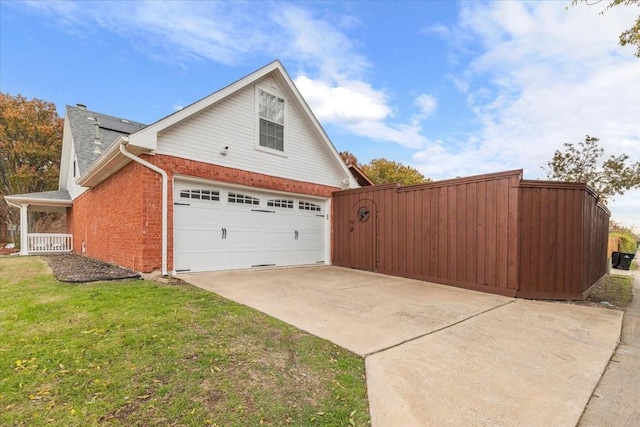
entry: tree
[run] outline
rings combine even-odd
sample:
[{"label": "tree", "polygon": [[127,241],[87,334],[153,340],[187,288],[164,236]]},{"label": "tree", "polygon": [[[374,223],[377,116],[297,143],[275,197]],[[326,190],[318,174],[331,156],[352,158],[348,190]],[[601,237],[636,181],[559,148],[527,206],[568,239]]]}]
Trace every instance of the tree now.
[{"label": "tree", "polygon": [[408,185],[417,184],[429,181],[431,180],[426,178],[416,169],[410,166],[407,166],[400,163],[381,158],[372,160],[368,164],[361,166],[362,170],[368,175],[375,184],[394,183],[399,183],[403,185]]},{"label": "tree", "polygon": [[20,95],[14,96],[0,92],[0,198],[0,220],[8,224],[18,224],[19,214],[18,209],[10,209],[2,196],[16,194],[53,190],[57,188],[63,129],[63,119],[59,117],[54,104],[36,98],[29,100]]},{"label": "tree", "polygon": [[[619,37],[619,43],[621,46],[630,45],[636,45],[637,47],[635,54],[636,57],[640,58],[640,15],[631,28],[622,32]],[[612,0],[607,6],[601,13],[601,14],[615,7],[622,5],[627,6],[634,5],[634,4],[640,7],[640,0]],[[588,5],[592,5],[600,2],[603,0],[573,0],[571,5],[575,6],[580,2],[586,3]]]},{"label": "tree", "polygon": [[597,192],[601,201],[605,203],[615,195],[621,194],[632,188],[640,188],[640,162],[628,165],[626,163],[629,158],[625,153],[616,157],[612,155],[601,164],[600,159],[605,152],[598,144],[599,138],[586,135],[584,142],[580,142],[577,146],[571,143],[564,143],[565,151],[556,150],[552,159],[543,169],[547,171],[548,178],[552,180],[587,183]]}]

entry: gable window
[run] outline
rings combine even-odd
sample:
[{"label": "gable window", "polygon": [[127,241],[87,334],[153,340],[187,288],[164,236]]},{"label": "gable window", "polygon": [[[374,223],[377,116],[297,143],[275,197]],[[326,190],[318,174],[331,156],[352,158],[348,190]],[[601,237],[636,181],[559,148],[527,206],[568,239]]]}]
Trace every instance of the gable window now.
[{"label": "gable window", "polygon": [[259,102],[259,145],[263,147],[283,152],[284,150],[284,132],[285,100],[262,90],[258,89]]}]

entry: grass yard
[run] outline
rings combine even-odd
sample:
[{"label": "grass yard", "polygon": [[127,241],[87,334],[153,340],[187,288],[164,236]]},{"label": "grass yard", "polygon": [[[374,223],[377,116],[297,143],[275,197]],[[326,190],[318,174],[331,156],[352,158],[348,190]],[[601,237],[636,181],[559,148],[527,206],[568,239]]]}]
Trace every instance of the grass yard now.
[{"label": "grass yard", "polygon": [[606,277],[592,292],[588,299],[593,302],[607,302],[617,307],[624,308],[630,305],[633,299],[633,277],[624,275],[611,274]]},{"label": "grass yard", "polygon": [[57,283],[44,261],[36,257],[1,257],[0,262],[0,425],[45,425],[68,426],[109,425],[234,426],[264,425],[331,426],[369,425],[369,418],[363,359],[327,341],[317,338],[254,310],[188,285],[165,285],[150,281],[133,280],[74,285]]}]

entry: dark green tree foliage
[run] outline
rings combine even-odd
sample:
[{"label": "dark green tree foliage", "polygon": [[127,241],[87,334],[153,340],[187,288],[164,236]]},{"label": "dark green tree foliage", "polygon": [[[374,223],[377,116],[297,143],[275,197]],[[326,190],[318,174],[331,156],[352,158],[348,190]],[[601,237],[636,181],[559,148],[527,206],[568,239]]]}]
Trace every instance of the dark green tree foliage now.
[{"label": "dark green tree foliage", "polygon": [[633,164],[627,164],[629,156],[625,154],[617,156],[611,156],[601,163],[604,150],[598,144],[599,138],[586,135],[585,141],[577,144],[569,143],[564,144],[564,151],[556,150],[552,159],[543,169],[546,170],[548,178],[552,180],[586,183],[598,193],[601,201],[605,203],[616,195],[621,195],[626,191],[633,188],[640,188],[640,161]]}]

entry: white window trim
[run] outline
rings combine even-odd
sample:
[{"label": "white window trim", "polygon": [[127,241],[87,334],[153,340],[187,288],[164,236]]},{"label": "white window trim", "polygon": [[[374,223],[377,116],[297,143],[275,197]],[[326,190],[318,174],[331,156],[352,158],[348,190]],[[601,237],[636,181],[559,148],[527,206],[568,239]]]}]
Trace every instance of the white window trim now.
[{"label": "white window trim", "polygon": [[[287,138],[288,118],[288,99],[284,96],[266,88],[261,86],[255,85],[255,137],[254,146],[256,150],[271,154],[277,155],[283,157],[287,157],[287,150],[288,142]],[[283,151],[273,149],[260,145],[260,91],[261,91],[284,100],[284,114],[283,137]]]}]

